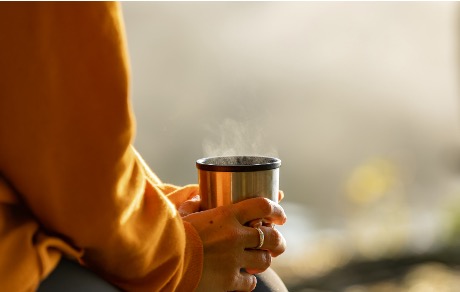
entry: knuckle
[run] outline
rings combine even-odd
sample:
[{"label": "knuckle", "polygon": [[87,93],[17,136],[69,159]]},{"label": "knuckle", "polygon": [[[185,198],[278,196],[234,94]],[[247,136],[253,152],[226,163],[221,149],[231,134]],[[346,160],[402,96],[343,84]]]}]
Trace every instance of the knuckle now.
[{"label": "knuckle", "polygon": [[257,283],[255,276],[251,275],[243,276],[239,273],[234,273],[234,274],[226,279],[224,283],[225,287],[231,287],[232,292],[233,291],[235,287],[239,287],[239,290],[242,289],[245,291],[252,291],[255,287]]},{"label": "knuckle", "polygon": [[272,258],[270,254],[268,253],[270,252],[265,251],[263,252],[261,257],[262,257],[263,268],[266,269],[270,266],[272,262]]},{"label": "knuckle", "polygon": [[272,229],[271,235],[271,239],[274,245],[277,246],[277,247],[282,245],[284,241],[284,239],[282,235],[278,230],[274,229]]},{"label": "knuckle", "polygon": [[268,215],[273,213],[273,211],[274,207],[272,202],[268,199],[260,197],[258,201],[258,207],[263,213],[264,214]]},{"label": "knuckle", "polygon": [[257,280],[255,276],[251,276],[250,278],[251,278],[249,287],[249,291],[251,291],[255,289],[257,284]]},{"label": "knuckle", "polygon": [[244,286],[245,290],[250,291],[251,291],[256,288],[257,281],[256,277],[252,275],[245,277],[244,278],[242,281],[242,285],[240,286]]},{"label": "knuckle", "polygon": [[286,242],[282,234],[277,230],[273,229],[270,234],[270,246],[273,247],[269,249],[273,257],[276,257],[281,254],[286,250]]}]

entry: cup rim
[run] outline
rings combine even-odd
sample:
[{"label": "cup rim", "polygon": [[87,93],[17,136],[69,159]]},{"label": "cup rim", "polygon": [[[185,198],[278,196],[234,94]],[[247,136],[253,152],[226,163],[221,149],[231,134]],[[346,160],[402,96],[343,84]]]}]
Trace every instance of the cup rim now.
[{"label": "cup rim", "polygon": [[[199,170],[219,172],[244,172],[259,171],[276,169],[281,166],[281,161],[279,158],[266,156],[242,155],[235,155],[233,156],[217,156],[201,158],[196,161],[196,166]],[[248,160],[254,160],[258,163],[248,163],[247,159]],[[233,163],[236,159],[237,163]]]}]

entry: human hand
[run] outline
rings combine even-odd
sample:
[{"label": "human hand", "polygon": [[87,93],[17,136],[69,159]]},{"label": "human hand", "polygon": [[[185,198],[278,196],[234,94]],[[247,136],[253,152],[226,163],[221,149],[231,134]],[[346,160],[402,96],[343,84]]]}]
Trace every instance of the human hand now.
[{"label": "human hand", "polygon": [[178,210],[179,213],[181,217],[184,217],[193,213],[200,211],[200,205],[201,199],[199,195],[195,195],[195,196],[187,200],[179,205]]},{"label": "human hand", "polygon": [[[200,211],[200,203],[201,199],[199,195],[194,195],[193,197],[183,202],[178,206],[178,210],[181,217],[184,217],[190,214]],[[284,197],[284,192],[280,190],[278,194],[278,202],[280,202]],[[265,221],[264,224],[266,224]]]},{"label": "human hand", "polygon": [[257,280],[252,274],[263,272],[270,266],[272,257],[276,257],[285,251],[286,245],[284,238],[277,230],[271,227],[263,226],[259,227],[264,234],[265,238],[261,249],[253,249],[259,245],[259,234],[256,229],[245,225],[257,219],[263,219],[274,224],[281,225],[285,223],[286,217],[284,211],[280,205],[264,198],[252,198],[230,205],[191,214],[182,218],[194,226],[201,238],[204,250],[204,263],[202,275],[197,291],[250,291],[255,288]]}]

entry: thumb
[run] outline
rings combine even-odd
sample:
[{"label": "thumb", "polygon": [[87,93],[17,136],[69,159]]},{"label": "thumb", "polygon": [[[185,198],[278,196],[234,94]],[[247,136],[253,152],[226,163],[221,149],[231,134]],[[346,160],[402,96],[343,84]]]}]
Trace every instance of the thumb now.
[{"label": "thumb", "polygon": [[184,202],[179,206],[178,210],[181,217],[184,217],[193,213],[198,212],[200,208],[200,204],[201,200],[199,195],[197,195]]}]

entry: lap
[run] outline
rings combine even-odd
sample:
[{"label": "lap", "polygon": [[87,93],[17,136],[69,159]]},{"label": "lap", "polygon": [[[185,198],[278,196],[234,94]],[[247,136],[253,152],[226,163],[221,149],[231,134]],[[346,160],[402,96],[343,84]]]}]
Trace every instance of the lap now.
[{"label": "lap", "polygon": [[[117,292],[121,291],[99,277],[97,275],[75,263],[66,259],[62,259],[56,269],[52,272],[48,278],[43,281],[37,291],[40,292],[55,292],[59,291],[74,292]],[[271,268],[262,273],[257,275],[257,286],[254,292],[283,292],[288,291],[286,287],[280,278]]]},{"label": "lap", "polygon": [[117,292],[121,291],[92,272],[76,263],[66,259],[62,259],[56,268],[40,285],[37,292],[56,292],[60,291],[73,292]]},{"label": "lap", "polygon": [[260,274],[256,275],[257,280],[257,284],[256,289],[252,291],[254,292],[286,292],[288,291],[286,287],[283,282],[273,269],[268,268],[265,272],[264,272]]}]

